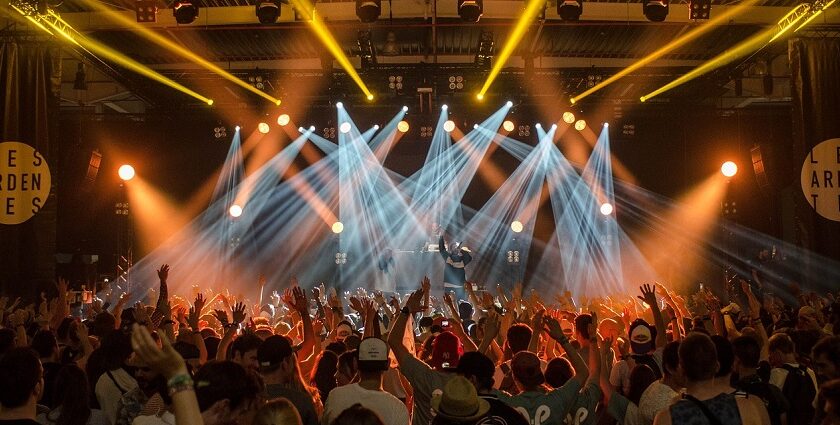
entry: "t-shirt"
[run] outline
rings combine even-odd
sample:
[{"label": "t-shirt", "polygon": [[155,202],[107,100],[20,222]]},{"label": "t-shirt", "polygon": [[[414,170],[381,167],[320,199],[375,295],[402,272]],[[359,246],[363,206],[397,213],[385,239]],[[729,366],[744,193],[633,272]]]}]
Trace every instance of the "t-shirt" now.
[{"label": "t-shirt", "polygon": [[319,425],[318,417],[312,399],[311,395],[287,387],[281,384],[270,384],[266,386],[266,393],[268,400],[281,397],[287,399],[296,407],[304,425]]},{"label": "t-shirt", "polygon": [[[617,388],[625,395],[629,394],[630,386],[630,377],[631,369],[629,360],[619,360],[613,367],[610,373],[609,381],[613,387]],[[661,371],[662,359],[662,355],[664,347],[655,350],[652,354],[654,361],[659,365]],[[640,363],[634,360],[634,364],[638,365]]]},{"label": "t-shirt", "polygon": [[324,408],[324,413],[321,421],[323,425],[328,425],[345,410],[357,403],[377,413],[385,424],[402,425],[409,425],[408,411],[404,403],[392,395],[384,391],[370,390],[362,387],[356,383],[335,388],[331,391]]},{"label": "t-shirt", "polygon": [[613,393],[607,405],[607,413],[620,424],[623,425],[642,425],[644,422],[638,409],[638,406],[622,395],[617,393]]},{"label": "t-shirt", "polygon": [[602,392],[598,384],[594,382],[589,382],[577,395],[569,412],[566,417],[565,421],[566,425],[595,425],[598,421],[598,415],[596,415],[596,408],[602,396]]},{"label": "t-shirt", "polygon": [[[774,385],[780,389],[784,390],[784,385],[788,375],[789,371],[783,368],[773,368],[771,371],[769,380],[770,384]],[[812,368],[807,368],[807,372],[811,378],[815,389],[819,388],[815,374]],[[797,369],[800,365],[797,363],[787,363]],[[812,406],[817,406],[818,394],[814,399]]]},{"label": "t-shirt", "polygon": [[109,372],[103,373],[95,385],[95,394],[100,406],[104,412],[110,423],[115,423],[118,411],[119,403],[123,395],[131,390],[138,387],[137,381],[127,372],[121,368]]},{"label": "t-shirt", "polygon": [[639,411],[645,423],[652,424],[655,417],[660,411],[666,409],[680,395],[669,386],[664,384],[659,381],[654,381],[642,394],[639,405]]},{"label": "t-shirt", "polygon": [[165,410],[160,416],[154,415],[142,415],[135,418],[132,424],[135,425],[176,425],[175,416],[171,413]]},{"label": "t-shirt", "polygon": [[409,355],[406,360],[400,364],[400,371],[406,378],[413,388],[413,412],[412,425],[429,425],[434,415],[431,406],[431,400],[434,394],[442,394],[442,390],[445,384],[452,375],[444,372],[435,371],[424,362],[413,356]]},{"label": "t-shirt", "polygon": [[[498,365],[495,370],[493,380],[494,378],[494,385],[493,383],[495,389],[503,389],[500,387],[506,375],[507,370],[509,374],[511,370],[510,368],[511,360],[508,360],[502,364]],[[542,372],[545,373],[548,363],[540,357],[540,364]]]},{"label": "t-shirt", "polygon": [[511,396],[500,392],[496,393],[500,400],[513,407],[525,416],[531,425],[563,425],[567,414],[574,405],[575,400],[581,388],[580,383],[575,379],[570,379],[562,386],[549,392],[535,391],[526,391],[515,396]]}]

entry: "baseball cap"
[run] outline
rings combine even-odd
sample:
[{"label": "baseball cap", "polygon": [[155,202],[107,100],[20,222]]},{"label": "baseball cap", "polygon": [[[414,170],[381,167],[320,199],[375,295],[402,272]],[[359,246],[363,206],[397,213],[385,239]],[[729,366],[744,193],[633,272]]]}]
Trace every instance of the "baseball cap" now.
[{"label": "baseball cap", "polygon": [[631,350],[634,354],[641,355],[646,354],[655,349],[656,329],[652,327],[643,319],[635,319],[630,326],[629,331]]},{"label": "baseball cap", "polygon": [[358,349],[358,354],[359,368],[363,370],[387,370],[390,362],[389,357],[389,349],[387,343],[381,339],[374,337],[366,337],[360,343]]},{"label": "baseball cap", "polygon": [[515,354],[511,362],[511,368],[514,378],[525,386],[530,387],[539,386],[545,382],[545,378],[541,368],[541,364],[539,359],[535,353],[528,351],[522,351]]},{"label": "baseball cap", "polygon": [[460,358],[463,353],[463,347],[459,338],[453,332],[445,331],[437,335],[433,342],[432,357],[431,355],[430,366],[437,369],[449,367],[457,367]]},{"label": "baseball cap", "polygon": [[261,368],[272,368],[293,354],[293,349],[291,343],[287,337],[278,335],[274,335],[267,338],[259,347],[257,351],[257,357]]}]

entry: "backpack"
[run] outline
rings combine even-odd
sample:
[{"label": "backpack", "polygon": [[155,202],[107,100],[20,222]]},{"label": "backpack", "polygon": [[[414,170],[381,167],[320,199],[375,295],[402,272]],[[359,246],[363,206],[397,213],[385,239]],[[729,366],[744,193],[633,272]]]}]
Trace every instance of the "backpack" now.
[{"label": "backpack", "polygon": [[771,425],[781,425],[781,416],[789,411],[789,406],[787,400],[782,393],[781,389],[769,383],[764,381],[757,375],[753,375],[736,383],[735,387],[739,390],[759,397],[763,402],[767,410],[770,417]]},{"label": "backpack", "polygon": [[785,364],[781,367],[789,372],[785,380],[782,390],[783,395],[787,398],[790,406],[790,413],[788,417],[796,418],[797,422],[808,424],[812,422],[815,412],[815,410],[812,404],[816,394],[816,389],[809,373],[804,365],[797,367],[787,364]]},{"label": "backpack", "polygon": [[631,356],[636,363],[640,365],[645,365],[649,366],[656,376],[657,381],[663,377],[662,370],[660,365],[653,356],[649,354],[644,355],[633,355]]}]

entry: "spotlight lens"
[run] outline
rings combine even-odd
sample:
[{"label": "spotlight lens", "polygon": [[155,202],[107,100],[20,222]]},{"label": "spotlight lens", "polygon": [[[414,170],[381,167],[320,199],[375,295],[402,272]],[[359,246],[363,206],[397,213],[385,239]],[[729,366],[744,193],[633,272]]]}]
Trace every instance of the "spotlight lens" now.
[{"label": "spotlight lens", "polygon": [[450,132],[454,130],[455,128],[455,124],[452,120],[448,120],[444,123],[443,128],[446,132]]},{"label": "spotlight lens", "polygon": [[511,223],[511,230],[515,233],[520,233],[524,228],[523,224],[520,221],[516,220]]},{"label": "spotlight lens", "polygon": [[609,127],[609,123],[606,123],[606,122],[602,125],[605,127]]},{"label": "spotlight lens", "polygon": [[278,117],[277,121],[278,125],[283,126],[288,125],[290,121],[290,116],[287,114],[282,114]]},{"label": "spotlight lens", "polygon": [[230,216],[236,218],[240,217],[243,211],[242,207],[236,204],[235,204],[230,207],[228,212]]},{"label": "spotlight lens", "polygon": [[214,103],[215,102],[211,99],[207,99],[209,100],[207,102],[209,106],[212,106]]},{"label": "spotlight lens", "polygon": [[135,177],[135,169],[130,165],[125,164],[118,168],[118,173],[119,177],[124,181],[129,181]]},{"label": "spotlight lens", "polygon": [[721,173],[726,177],[732,177],[737,174],[738,169],[737,165],[733,162],[732,161],[728,161],[724,163],[723,163],[721,167]]},{"label": "spotlight lens", "polygon": [[557,127],[557,124],[555,123],[553,124],[552,124],[551,128],[554,129],[558,128]]},{"label": "spotlight lens", "polygon": [[477,100],[482,100],[484,99],[484,95],[479,93],[479,94],[476,95]]},{"label": "spotlight lens", "polygon": [[372,127],[376,130],[377,130],[381,127],[377,124]]},{"label": "spotlight lens", "polygon": [[340,221],[336,221],[336,222],[332,224],[331,229],[333,233],[338,234],[342,233],[344,229],[344,225]]},{"label": "spotlight lens", "polygon": [[408,111],[408,107],[407,106],[403,106],[402,109],[405,113],[406,112]]},{"label": "spotlight lens", "polygon": [[568,124],[571,124],[575,122],[575,115],[571,112],[565,112],[562,117],[564,122]]},{"label": "spotlight lens", "polygon": [[612,204],[608,203],[602,203],[600,207],[600,213],[605,216],[611,215],[614,210],[614,208]]},{"label": "spotlight lens", "polygon": [[444,104],[441,107],[442,110],[448,110],[448,105]]},{"label": "spotlight lens", "polygon": [[506,104],[507,107],[511,107],[513,106],[513,102],[511,101],[507,101]]},{"label": "spotlight lens", "polygon": [[309,127],[309,131],[314,132],[316,128],[314,127],[316,126],[312,125]]},{"label": "spotlight lens", "polygon": [[371,101],[374,100],[374,95],[372,94],[368,94],[367,96],[367,100]]},{"label": "spotlight lens", "polygon": [[542,128],[541,124],[540,123],[536,123],[535,126],[537,128]]},{"label": "spotlight lens", "polygon": [[582,119],[575,122],[574,127],[576,130],[581,131],[585,129],[586,127],[586,122]]},{"label": "spotlight lens", "polygon": [[351,129],[351,124],[347,122],[345,122],[340,125],[339,130],[343,133],[349,133]]},{"label": "spotlight lens", "polygon": [[336,108],[343,108],[343,104],[342,102],[338,102],[335,104]]},{"label": "spotlight lens", "polygon": [[572,97],[571,99],[570,97],[570,104],[574,105],[576,103],[576,99]]},{"label": "spotlight lens", "polygon": [[241,130],[241,127],[237,125],[235,128],[235,129],[237,132]]},{"label": "spotlight lens", "polygon": [[260,133],[265,134],[269,133],[270,129],[269,125],[266,123],[262,122],[258,124],[258,129]]},{"label": "spotlight lens", "polygon": [[505,131],[510,132],[514,130],[515,128],[515,126],[513,122],[509,120],[505,120],[502,126]]},{"label": "spotlight lens", "polygon": [[476,129],[480,128],[479,127],[479,126],[478,124],[474,124],[473,128]]},{"label": "spotlight lens", "polygon": [[405,133],[409,130],[410,127],[408,122],[403,120],[398,123],[397,128],[400,132]]}]

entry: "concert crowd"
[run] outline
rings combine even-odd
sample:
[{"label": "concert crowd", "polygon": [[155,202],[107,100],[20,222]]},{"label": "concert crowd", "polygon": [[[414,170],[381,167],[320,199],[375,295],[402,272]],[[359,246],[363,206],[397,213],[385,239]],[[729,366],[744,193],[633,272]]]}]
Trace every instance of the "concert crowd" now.
[{"label": "concert crowd", "polygon": [[346,293],[326,285],[299,285],[295,279],[257,303],[230,293],[195,287],[189,297],[170,293],[168,264],[158,269],[159,287],[145,296],[120,294],[78,302],[63,279],[56,284],[57,296],[26,305],[19,299],[0,298],[0,424],[134,425],[434,425],[457,424],[496,425],[696,424],[701,425],[759,424],[819,425],[840,423],[840,303],[839,294],[805,292],[790,284],[783,296],[771,294],[757,272],[717,296],[707,288],[681,295],[662,283],[643,283],[637,292],[588,299],[566,292],[550,296],[527,290],[464,282],[456,293],[424,278],[411,293],[386,293],[357,289]]}]

